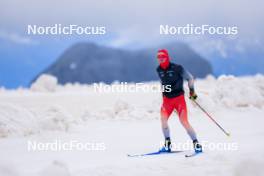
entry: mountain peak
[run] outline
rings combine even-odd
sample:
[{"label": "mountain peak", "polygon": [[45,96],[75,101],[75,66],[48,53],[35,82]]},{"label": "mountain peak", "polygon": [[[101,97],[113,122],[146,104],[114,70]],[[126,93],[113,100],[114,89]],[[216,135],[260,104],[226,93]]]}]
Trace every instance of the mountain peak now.
[{"label": "mountain peak", "polygon": [[[111,83],[116,80],[120,81],[133,82],[150,81],[158,79],[155,69],[158,64],[156,60],[156,53],[158,48],[135,50],[137,51],[130,51],[102,46],[91,43],[86,43],[82,42],[74,45],[67,49],[57,60],[57,61],[43,72],[56,76],[58,79],[59,83],[64,84],[70,82],[89,83],[100,82]],[[212,69],[210,64],[204,59],[192,50],[189,46],[184,43],[176,42],[159,47],[168,49],[173,61],[186,67],[196,77],[204,77],[209,74],[212,74]]]}]

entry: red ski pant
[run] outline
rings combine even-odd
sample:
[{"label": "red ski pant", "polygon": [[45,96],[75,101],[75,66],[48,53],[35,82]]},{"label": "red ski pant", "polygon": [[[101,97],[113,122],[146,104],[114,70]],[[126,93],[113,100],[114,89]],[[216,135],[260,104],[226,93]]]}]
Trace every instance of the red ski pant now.
[{"label": "red ski pant", "polygon": [[196,138],[196,134],[195,132],[189,123],[188,119],[186,102],[185,101],[184,95],[182,95],[175,97],[171,98],[163,97],[163,103],[161,109],[161,121],[164,134],[165,137],[169,137],[169,134],[166,134],[166,129],[168,132],[168,120],[173,110],[176,110],[177,113],[180,121],[183,126],[192,140],[195,140]]}]

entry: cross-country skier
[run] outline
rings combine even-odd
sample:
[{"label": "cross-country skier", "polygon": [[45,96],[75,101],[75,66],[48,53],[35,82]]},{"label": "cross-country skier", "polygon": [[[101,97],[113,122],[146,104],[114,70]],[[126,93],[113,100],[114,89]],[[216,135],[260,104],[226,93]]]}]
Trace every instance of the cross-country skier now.
[{"label": "cross-country skier", "polygon": [[[194,130],[190,124],[189,124],[186,104],[184,96],[183,84],[184,80],[187,80],[190,93],[190,99],[196,100],[197,96],[194,89],[194,80],[192,75],[185,69],[180,65],[170,62],[170,58],[167,50],[163,49],[158,51],[157,56],[159,64],[157,71],[161,81],[162,87],[166,87],[162,94],[163,102],[161,108],[161,123],[163,134],[165,138],[165,143],[163,147],[159,152],[171,152],[171,144],[170,133],[168,124],[168,120],[173,110],[177,110],[176,111],[179,117],[181,123],[185,129],[192,140],[194,145],[195,152],[197,153],[202,152],[202,146],[198,142],[196,134]],[[170,88],[170,91],[166,91],[166,88]]]}]

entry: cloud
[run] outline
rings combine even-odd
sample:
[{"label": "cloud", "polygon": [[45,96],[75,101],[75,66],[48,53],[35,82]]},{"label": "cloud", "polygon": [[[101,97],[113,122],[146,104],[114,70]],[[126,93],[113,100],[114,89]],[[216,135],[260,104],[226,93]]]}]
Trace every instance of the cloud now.
[{"label": "cloud", "polygon": [[[21,0],[10,0],[6,1],[0,1],[0,24],[13,31],[19,31],[19,33],[26,33],[26,26],[30,24],[43,25],[52,25],[57,23],[64,25],[70,24],[89,25],[103,25],[107,27],[107,31],[115,36],[110,43],[110,45],[119,46],[129,45],[133,43],[138,43],[146,45],[150,45],[154,43],[179,39],[173,36],[167,37],[161,37],[159,34],[159,24],[179,25],[194,24],[194,25],[209,24],[221,26],[239,26],[239,37],[248,36],[260,39],[260,41],[264,41],[264,37],[263,32],[264,28],[264,24],[260,22],[264,17],[263,9],[264,1],[254,0],[249,1],[233,0],[235,1],[226,0],[216,1],[206,0],[200,1],[184,0],[143,0],[100,0],[96,1],[92,0],[60,0],[56,1],[50,0],[41,1],[29,0],[19,1]],[[207,37],[202,36],[203,39]]]},{"label": "cloud", "polygon": [[202,42],[196,43],[196,50],[197,48],[200,52],[201,53],[206,55],[209,56],[215,53],[217,53],[223,58],[227,58],[228,56],[228,52],[227,47],[228,47],[224,41],[220,39],[213,39],[209,40],[206,40]]},{"label": "cloud", "polygon": [[20,35],[16,33],[13,33],[4,31],[0,31],[0,39],[1,39],[12,42],[18,44],[34,45],[38,43],[37,42],[28,37],[25,37]]}]

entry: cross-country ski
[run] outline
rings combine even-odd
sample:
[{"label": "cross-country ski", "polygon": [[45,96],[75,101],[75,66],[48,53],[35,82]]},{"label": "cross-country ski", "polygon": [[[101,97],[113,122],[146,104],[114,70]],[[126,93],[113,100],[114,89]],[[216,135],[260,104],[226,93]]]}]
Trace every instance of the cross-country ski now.
[{"label": "cross-country ski", "polygon": [[172,154],[181,153],[185,151],[174,151],[166,152],[156,151],[158,152],[154,152],[139,154],[127,154],[128,157],[142,157],[146,156],[161,155],[165,155]]}]

